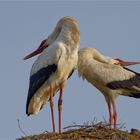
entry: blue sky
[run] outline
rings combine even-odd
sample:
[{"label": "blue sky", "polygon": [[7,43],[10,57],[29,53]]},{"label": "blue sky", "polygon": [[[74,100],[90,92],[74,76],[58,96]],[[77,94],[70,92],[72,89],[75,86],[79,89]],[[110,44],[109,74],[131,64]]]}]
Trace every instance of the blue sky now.
[{"label": "blue sky", "polygon": [[[32,65],[36,58],[27,61],[23,61],[22,58],[27,54],[38,47],[41,41],[49,35],[53,30],[58,20],[64,16],[71,16],[77,20],[81,31],[81,48],[86,47],[94,47],[104,54],[113,57],[118,57],[125,60],[140,61],[140,2],[123,2],[91,1],[93,2],[71,1],[67,2],[61,1],[57,2],[55,1],[51,2],[47,1],[37,2],[11,2],[5,1],[7,2],[0,2],[0,57],[1,71],[0,75],[1,79],[0,116],[0,139],[5,138],[15,138],[23,136],[18,127],[17,119],[19,119],[21,126],[26,133],[28,135],[40,133],[46,131],[52,131],[50,111],[49,105],[48,103],[39,114],[35,116],[27,117],[25,113],[25,106],[28,88],[30,70]],[[86,81],[82,81],[79,77],[78,79],[77,70],[69,80],[64,90],[63,109],[63,122],[62,126],[64,127],[73,123],[81,124],[88,121],[91,122],[96,117],[98,121],[103,121],[103,117],[108,121],[108,112],[107,105],[102,94]],[[139,124],[140,113],[139,109],[140,104],[140,100],[127,97],[120,96],[117,100],[118,123],[125,123],[126,128],[123,130],[129,130],[132,128],[136,128],[140,129],[140,122]],[[55,104],[55,113],[56,125],[58,129],[58,118],[57,105],[58,95],[54,98]],[[140,71],[140,65],[134,66],[130,68],[138,72]]]}]

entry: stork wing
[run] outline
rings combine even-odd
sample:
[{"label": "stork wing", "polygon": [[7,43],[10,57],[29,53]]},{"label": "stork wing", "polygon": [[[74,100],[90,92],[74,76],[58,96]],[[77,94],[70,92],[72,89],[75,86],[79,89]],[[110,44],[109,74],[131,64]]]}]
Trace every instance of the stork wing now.
[{"label": "stork wing", "polygon": [[95,83],[99,85],[107,86],[109,88],[113,90],[120,89],[128,90],[131,92],[127,93],[128,96],[132,96],[138,98],[140,98],[140,74],[139,74],[124,67],[117,65],[108,64],[102,63],[93,59],[94,60],[89,60],[83,65],[81,65],[82,67],[79,66],[78,69],[79,75],[80,75],[85,79],[94,85]]},{"label": "stork wing", "polygon": [[140,88],[140,74],[133,71],[127,68],[124,68],[124,70],[132,72],[134,75],[132,77],[124,79],[125,80],[115,80],[107,84],[107,88],[108,87],[112,89],[119,89],[117,88],[129,89],[130,90],[135,87]]},{"label": "stork wing", "polygon": [[117,89],[121,89],[119,88],[124,89],[126,89],[130,92],[127,92],[127,95],[131,97],[140,98],[140,74],[133,71],[129,69],[125,68],[124,69],[133,73],[134,75],[134,76],[128,79],[126,79],[119,81],[113,81],[107,84],[107,88],[108,87],[114,90]]},{"label": "stork wing", "polygon": [[28,114],[28,107],[31,99],[39,88],[44,84],[46,80],[48,80],[53,73],[57,70],[57,63],[59,60],[61,56],[61,50],[57,48],[53,49],[55,48],[51,46],[48,49],[47,47],[47,52],[45,49],[35,62],[32,67],[30,76],[30,80],[28,94],[26,105],[26,114]]},{"label": "stork wing", "polygon": [[56,71],[57,67],[57,65],[53,64],[51,65],[49,65],[43,68],[36,73],[30,77],[30,80],[29,87],[27,100],[26,111],[27,114],[27,109],[30,101],[33,96],[36,92],[52,74],[53,73]]}]

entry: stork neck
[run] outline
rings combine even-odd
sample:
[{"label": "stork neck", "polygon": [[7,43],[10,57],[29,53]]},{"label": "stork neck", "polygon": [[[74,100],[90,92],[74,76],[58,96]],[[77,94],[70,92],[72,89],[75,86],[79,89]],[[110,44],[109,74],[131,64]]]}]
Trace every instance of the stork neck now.
[{"label": "stork neck", "polygon": [[68,46],[72,46],[77,47],[75,46],[79,45],[80,38],[79,31],[78,29],[74,30],[73,28],[69,28],[64,26],[63,27],[60,32],[59,37],[58,35],[57,41],[63,41],[63,43],[64,43]]}]

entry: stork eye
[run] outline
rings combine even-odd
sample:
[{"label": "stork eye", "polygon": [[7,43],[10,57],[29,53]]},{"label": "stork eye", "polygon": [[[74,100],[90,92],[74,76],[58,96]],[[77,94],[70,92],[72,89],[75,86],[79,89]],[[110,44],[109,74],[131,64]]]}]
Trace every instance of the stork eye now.
[{"label": "stork eye", "polygon": [[44,48],[46,49],[49,45],[48,43]]}]

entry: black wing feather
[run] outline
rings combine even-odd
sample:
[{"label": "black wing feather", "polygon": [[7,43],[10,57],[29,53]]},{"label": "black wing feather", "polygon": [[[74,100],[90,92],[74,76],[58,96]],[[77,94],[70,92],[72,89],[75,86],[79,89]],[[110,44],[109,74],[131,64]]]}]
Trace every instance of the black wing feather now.
[{"label": "black wing feather", "polygon": [[47,79],[50,79],[48,78],[52,75],[51,74],[55,72],[57,68],[57,65],[53,64],[52,65],[48,65],[48,66],[41,69],[36,73],[31,76],[30,79],[28,94],[26,105],[26,114],[29,115],[28,112],[28,107],[31,99],[39,88],[40,88]]},{"label": "black wing feather", "polygon": [[114,90],[120,88],[127,89],[131,90],[133,86],[136,86],[140,88],[140,74],[133,71],[127,68],[123,68],[125,69],[134,73],[135,73],[135,76],[129,79],[121,81],[114,81],[107,84],[107,88],[108,87]]}]

